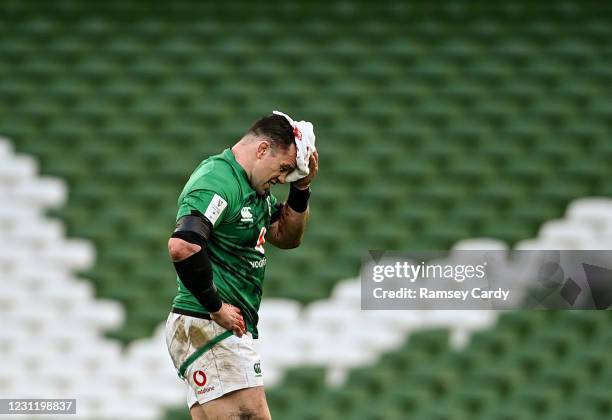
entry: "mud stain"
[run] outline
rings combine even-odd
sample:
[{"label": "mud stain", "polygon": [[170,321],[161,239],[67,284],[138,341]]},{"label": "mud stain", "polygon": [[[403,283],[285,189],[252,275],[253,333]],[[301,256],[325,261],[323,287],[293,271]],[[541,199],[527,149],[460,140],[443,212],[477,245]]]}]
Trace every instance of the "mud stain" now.
[{"label": "mud stain", "polygon": [[199,327],[195,325],[191,324],[189,328],[188,336],[189,336],[194,347],[197,348],[204,346],[211,339],[209,335]]},{"label": "mud stain", "polygon": [[219,371],[223,381],[232,382],[239,382],[244,380],[245,376],[240,363],[240,357],[228,349],[222,346],[215,350],[215,358],[218,365]]},{"label": "mud stain", "polygon": [[182,344],[186,344],[188,340],[187,336],[185,332],[184,324],[184,320],[181,316],[181,318],[178,318],[177,323],[175,327],[175,333],[173,339]]},{"label": "mud stain", "polygon": [[222,361],[220,368],[223,372],[224,377],[228,378],[232,378],[241,379],[243,376],[240,366],[238,366],[228,361]]}]

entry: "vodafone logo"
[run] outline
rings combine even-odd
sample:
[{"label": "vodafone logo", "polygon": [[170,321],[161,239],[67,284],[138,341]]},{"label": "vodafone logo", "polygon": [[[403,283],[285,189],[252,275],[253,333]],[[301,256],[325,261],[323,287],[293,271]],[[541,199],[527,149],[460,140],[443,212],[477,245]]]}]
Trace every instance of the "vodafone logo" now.
[{"label": "vodafone logo", "polygon": [[207,379],[206,375],[203,371],[199,370],[198,370],[193,373],[193,379],[197,386],[204,386],[206,383]]}]

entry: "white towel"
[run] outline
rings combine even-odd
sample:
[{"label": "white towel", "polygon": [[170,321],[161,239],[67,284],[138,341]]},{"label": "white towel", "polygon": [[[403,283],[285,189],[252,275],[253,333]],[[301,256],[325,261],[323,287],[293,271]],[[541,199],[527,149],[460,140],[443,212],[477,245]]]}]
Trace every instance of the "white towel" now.
[{"label": "white towel", "polygon": [[273,111],[273,114],[280,115],[286,118],[293,128],[297,152],[296,159],[297,166],[295,170],[290,173],[286,178],[286,182],[293,182],[306,177],[309,173],[309,160],[315,150],[315,136],[312,123],[305,121],[295,121],[287,115],[278,111]]}]

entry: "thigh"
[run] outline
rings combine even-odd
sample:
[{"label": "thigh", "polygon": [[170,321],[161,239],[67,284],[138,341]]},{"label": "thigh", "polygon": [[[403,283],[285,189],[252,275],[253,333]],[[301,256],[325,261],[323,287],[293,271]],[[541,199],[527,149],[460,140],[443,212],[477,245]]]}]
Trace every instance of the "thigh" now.
[{"label": "thigh", "polygon": [[[221,397],[203,404],[199,407],[204,415],[202,420],[270,420],[271,417],[267,403],[263,386],[242,389],[229,393]],[[199,418],[194,417],[194,420],[201,420]]]},{"label": "thigh", "polygon": [[199,403],[194,404],[196,405],[191,406],[190,411],[190,413],[192,420],[207,420],[202,407]]}]

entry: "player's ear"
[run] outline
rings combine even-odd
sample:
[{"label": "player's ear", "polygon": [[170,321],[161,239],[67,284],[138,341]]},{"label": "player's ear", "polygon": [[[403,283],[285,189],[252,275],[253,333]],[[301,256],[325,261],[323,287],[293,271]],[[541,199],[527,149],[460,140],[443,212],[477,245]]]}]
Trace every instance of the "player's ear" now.
[{"label": "player's ear", "polygon": [[257,158],[259,159],[263,158],[263,157],[268,150],[270,150],[270,146],[269,142],[265,141],[261,141],[258,146],[256,154]]}]

